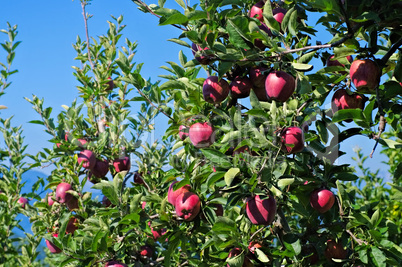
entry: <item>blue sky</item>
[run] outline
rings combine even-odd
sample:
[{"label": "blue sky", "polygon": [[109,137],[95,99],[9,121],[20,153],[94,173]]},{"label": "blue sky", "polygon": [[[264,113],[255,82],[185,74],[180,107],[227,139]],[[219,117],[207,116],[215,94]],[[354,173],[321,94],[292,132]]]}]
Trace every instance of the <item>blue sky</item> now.
[{"label": "blue sky", "polygon": [[[23,0],[16,1],[2,1],[0,12],[0,28],[5,28],[7,21],[14,25],[18,23],[19,29],[17,40],[23,41],[16,52],[13,68],[18,69],[19,73],[11,77],[13,84],[7,89],[6,93],[0,100],[0,104],[6,105],[9,109],[2,111],[1,116],[6,117],[14,115],[13,125],[23,125],[25,140],[28,145],[28,153],[36,154],[43,147],[52,147],[47,141],[50,136],[45,133],[42,126],[26,123],[39,118],[37,114],[23,97],[31,98],[33,94],[45,99],[45,106],[53,106],[53,118],[61,109],[61,105],[69,105],[79,94],[75,87],[78,83],[72,74],[74,70],[70,67],[78,64],[73,58],[77,55],[72,47],[78,34],[84,40],[84,24],[80,2],[76,1],[44,0],[39,1]],[[158,19],[154,16],[140,12],[131,0],[94,0],[87,8],[87,12],[94,15],[89,21],[89,35],[94,36],[106,33],[108,27],[107,20],[111,20],[110,14],[116,17],[123,15],[126,28],[123,32],[125,38],[138,42],[137,53],[134,60],[138,63],[144,62],[142,74],[145,79],[149,77],[154,81],[158,80],[157,76],[166,72],[159,68],[167,61],[173,61],[178,62],[178,53],[183,47],[165,40],[179,36],[180,30],[170,26],[158,26]],[[350,157],[354,155],[353,148],[357,145],[363,148],[363,154],[368,155],[374,145],[374,141],[361,137],[354,137],[341,144],[341,148],[350,154],[342,157],[338,163],[351,163]],[[382,176],[386,176],[386,166],[379,164],[384,158],[377,149],[375,156],[367,161],[373,167],[382,169]],[[320,32],[319,36],[323,44],[331,38],[329,34]],[[163,132],[166,123],[158,124],[157,136]],[[167,1],[168,7],[181,8],[173,1]],[[191,54],[188,48],[184,53],[191,59]],[[50,173],[50,169],[42,169],[41,172]],[[4,40],[6,36],[0,34],[0,40]],[[320,62],[315,71],[322,67]],[[1,50],[0,57],[4,55]],[[164,117],[159,119],[166,121]]]}]

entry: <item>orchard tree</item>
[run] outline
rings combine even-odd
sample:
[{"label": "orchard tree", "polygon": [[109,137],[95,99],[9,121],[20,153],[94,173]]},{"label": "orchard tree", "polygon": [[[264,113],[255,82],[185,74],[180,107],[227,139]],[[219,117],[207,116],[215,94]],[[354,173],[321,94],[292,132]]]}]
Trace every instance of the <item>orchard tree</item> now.
[{"label": "orchard tree", "polygon": [[[89,39],[87,1],[81,0],[86,32],[85,40],[78,37],[74,46],[80,67],[74,67],[80,97],[54,118],[51,107],[45,107],[44,100],[34,96],[28,100],[41,118],[32,122],[42,125],[51,138],[53,148],[42,151],[33,157],[37,164],[52,164],[54,169],[47,179],[46,188],[52,192],[33,206],[41,213],[31,216],[34,234],[47,240],[48,262],[51,266],[317,266],[398,266],[402,264],[401,227],[402,164],[401,160],[402,60],[400,49],[402,45],[402,7],[399,1],[346,1],[338,0],[302,1],[202,1],[194,5],[178,0],[178,9],[166,8],[164,0],[155,5],[133,0],[141,10],[157,17],[161,26],[170,25],[181,32],[169,39],[186,49],[179,53],[179,63],[169,61],[161,81],[153,82],[140,76],[141,64],[134,64],[136,43],[126,39],[122,42],[123,17],[112,17],[107,34]],[[342,142],[359,135],[374,146],[370,156],[357,151],[355,160],[362,176],[349,164],[339,165],[337,159],[346,153],[341,151]],[[383,151],[388,157],[393,182],[385,183],[378,173],[364,166],[367,157],[375,156],[378,143],[385,147]],[[169,126],[160,142],[151,143],[142,140],[146,133],[155,133],[155,116],[167,118]],[[103,199],[95,198],[83,188],[87,183],[103,192]],[[333,35],[331,40],[322,40],[316,24]],[[132,114],[132,105],[141,105],[139,113]],[[315,25],[310,23],[313,16],[320,17]]]}]

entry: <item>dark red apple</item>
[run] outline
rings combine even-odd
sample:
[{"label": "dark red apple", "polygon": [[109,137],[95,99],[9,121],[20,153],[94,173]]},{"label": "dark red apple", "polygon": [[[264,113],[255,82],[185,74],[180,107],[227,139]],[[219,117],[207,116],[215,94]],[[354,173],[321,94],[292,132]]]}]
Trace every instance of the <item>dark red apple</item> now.
[{"label": "dark red apple", "polygon": [[109,163],[105,160],[100,160],[96,159],[95,165],[91,170],[92,175],[96,177],[97,178],[102,178],[106,176],[109,170]]},{"label": "dark red apple", "polygon": [[117,261],[110,261],[106,263],[104,267],[127,267],[129,266],[123,263],[121,263]]},{"label": "dark red apple", "polygon": [[68,190],[72,190],[72,186],[70,184],[66,183],[63,182],[58,185],[56,189],[56,201],[58,201],[60,203],[65,203],[70,201],[73,197],[73,195],[69,193],[67,193]]},{"label": "dark red apple", "polygon": [[188,127],[184,126],[185,125],[180,125],[179,128],[179,137],[181,140],[185,140],[189,135],[188,131]]},{"label": "dark red apple", "polygon": [[309,244],[308,244],[304,246],[303,245],[301,253],[304,258],[307,260],[305,261],[311,265],[312,265],[316,264],[319,260],[318,252],[317,251],[313,245]]},{"label": "dark red apple", "polygon": [[199,197],[195,193],[189,192],[185,192],[178,196],[175,203],[175,207],[176,215],[183,218],[186,221],[192,221],[198,214],[200,210],[200,207],[201,203]]},{"label": "dark red apple", "polygon": [[219,76],[210,76],[204,81],[203,86],[203,96],[205,101],[210,103],[217,104],[221,103],[222,101],[226,99],[229,94],[230,89],[227,81],[223,79],[219,80]]},{"label": "dark red apple", "polygon": [[196,53],[201,50],[203,50],[205,51],[209,49],[208,47],[203,48],[199,45],[197,45],[194,43],[192,43],[192,52],[195,57],[195,59],[203,65],[207,65],[211,62],[212,58],[212,56],[210,55],[202,55],[196,56]]},{"label": "dark red apple", "polygon": [[135,184],[144,185],[145,183],[142,177],[141,172],[140,174],[137,170],[134,174],[133,181]]},{"label": "dark red apple", "polygon": [[358,91],[364,93],[374,93],[376,87],[380,84],[381,71],[377,64],[373,61],[369,59],[362,60],[354,60],[351,65],[350,70],[350,75],[352,82],[355,86]]},{"label": "dark red apple", "polygon": [[111,206],[112,203],[111,202],[106,196],[103,196],[102,203],[103,206],[107,207]]},{"label": "dark red apple", "polygon": [[67,208],[71,211],[78,209],[79,209],[78,200],[74,195],[73,197],[70,201],[66,202],[66,204]]},{"label": "dark red apple", "polygon": [[259,1],[259,2],[252,6],[250,10],[249,16],[252,18],[256,18],[262,22],[264,21],[263,15],[263,11],[264,1]]},{"label": "dark red apple", "polygon": [[216,209],[215,208],[215,212],[216,216],[223,216],[224,212],[223,207],[221,204],[216,204],[214,205]]},{"label": "dark red apple", "polygon": [[283,71],[274,71],[269,73],[265,81],[265,89],[267,94],[269,98],[282,102],[286,102],[288,100],[295,90],[296,86],[295,80],[293,76]]},{"label": "dark red apple", "polygon": [[[54,254],[61,253],[62,250],[56,246],[51,242],[47,240],[45,241],[48,248],[50,252]],[[58,236],[58,234],[56,233],[52,235],[54,236],[53,237],[57,238]]]},{"label": "dark red apple", "polygon": [[347,251],[343,248],[342,244],[335,242],[337,241],[331,240],[329,240],[328,239],[326,248],[324,252],[325,257],[329,260],[332,261],[332,258],[339,259],[346,259],[347,255]]},{"label": "dark red apple", "polygon": [[119,158],[114,160],[113,163],[114,168],[117,173],[124,171],[129,171],[131,167],[131,164],[130,157],[126,156],[125,157]]},{"label": "dark red apple", "polygon": [[263,88],[264,90],[265,95],[265,82],[267,75],[263,74],[268,70],[266,67],[254,67],[250,69],[249,74],[250,79],[253,85],[253,88]]},{"label": "dark red apple", "polygon": [[244,98],[249,96],[251,88],[252,88],[252,84],[249,78],[245,77],[242,77],[236,76],[230,84],[230,88],[231,94],[233,98]]},{"label": "dark red apple", "polygon": [[287,151],[288,154],[294,154],[300,152],[304,149],[304,134],[302,129],[298,127],[293,126],[291,127],[286,128],[280,133],[281,138],[282,148],[283,150]]},{"label": "dark red apple", "polygon": [[331,209],[335,202],[335,197],[333,193],[329,190],[325,189],[316,189],[311,193],[310,198],[310,203],[313,208],[321,213],[324,213]]},{"label": "dark red apple", "polygon": [[143,246],[139,249],[141,249],[140,254],[141,256],[148,257],[152,257],[153,253],[153,251],[151,247],[147,245]]},{"label": "dark red apple", "polygon": [[106,90],[106,91],[110,91],[113,90],[114,86],[114,83],[112,78],[110,77],[108,77],[108,79],[107,86],[108,86]]},{"label": "dark red apple", "polygon": [[22,205],[20,206],[23,208],[25,208],[25,207],[28,202],[28,200],[24,197],[20,197],[17,202]]},{"label": "dark red apple", "polygon": [[307,133],[309,130],[309,124],[306,122],[304,122],[301,126],[302,129],[304,133]]},{"label": "dark red apple", "polygon": [[151,223],[152,222],[148,221],[148,225],[151,229],[151,230],[153,237],[154,240],[158,240],[159,238],[165,234],[166,234],[166,230],[165,228],[157,230],[155,230],[152,226],[151,228]]},{"label": "dark red apple", "polygon": [[273,16],[278,23],[281,24],[285,15],[286,15],[287,10],[283,8],[276,8],[272,10]]},{"label": "dark red apple", "polygon": [[204,148],[208,147],[214,143],[215,141],[215,135],[213,126],[207,122],[203,122],[205,123],[196,123],[192,125],[191,126],[189,130],[189,136],[190,140],[195,147],[198,148]]},{"label": "dark red apple", "polygon": [[178,183],[178,181],[174,181],[169,187],[168,192],[168,202],[174,206],[175,206],[176,201],[177,197],[183,193],[188,192],[191,188],[191,186],[190,185],[186,185],[182,187],[175,190],[173,190],[174,184]]},{"label": "dark red apple", "polygon": [[[272,32],[271,31],[266,25],[267,24],[261,23],[262,24],[258,26],[260,30],[261,30],[267,33],[270,37],[272,36]],[[265,51],[266,47],[260,39],[255,39],[254,41],[254,45],[260,49]]]},{"label": "dark red apple", "polygon": [[[337,60],[332,60],[334,57],[334,55],[332,55],[327,59],[326,63],[327,67],[338,66],[344,67],[346,66],[342,64]],[[352,56],[348,56],[346,57],[349,62],[352,62],[353,61],[353,57]],[[344,71],[339,72],[342,74],[346,74],[346,72]]]},{"label": "dark red apple", "polygon": [[247,201],[246,208],[246,212],[248,217],[253,224],[258,225],[267,225],[271,224],[275,217],[277,207],[276,202],[273,196],[269,196],[266,198],[262,198],[258,195],[254,196]]},{"label": "dark red apple", "polygon": [[80,165],[82,162],[82,166],[86,169],[93,169],[96,163],[96,159],[95,155],[92,151],[88,150],[83,150],[85,151],[81,151],[78,155],[78,159],[77,160]]},{"label": "dark red apple", "polygon": [[66,230],[66,234],[71,234],[73,235],[76,229],[77,230],[78,228],[78,222],[79,222],[77,218],[73,217],[71,217],[67,225]]},{"label": "dark red apple", "polygon": [[[348,109],[354,109],[358,108],[363,110],[364,109],[365,101],[365,97],[360,94],[354,93],[349,95],[345,89],[338,89],[334,94],[331,102],[332,112],[335,114],[337,110]],[[349,119],[344,121],[348,122],[352,122],[353,120],[351,119]]]}]

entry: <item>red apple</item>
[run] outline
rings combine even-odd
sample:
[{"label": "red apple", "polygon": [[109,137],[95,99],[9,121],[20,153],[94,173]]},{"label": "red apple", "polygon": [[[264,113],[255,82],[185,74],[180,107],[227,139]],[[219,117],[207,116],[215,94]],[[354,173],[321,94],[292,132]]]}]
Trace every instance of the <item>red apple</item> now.
[{"label": "red apple", "polygon": [[131,167],[131,164],[130,157],[126,156],[125,157],[119,158],[114,160],[113,163],[114,168],[117,173],[124,171],[129,171]]},{"label": "red apple", "polygon": [[51,206],[53,205],[55,201],[53,199],[53,194],[48,194],[47,197],[48,205]]},{"label": "red apple", "polygon": [[310,203],[313,208],[321,213],[324,213],[331,209],[335,202],[335,197],[333,193],[329,190],[325,189],[316,189],[311,193],[310,198]]},{"label": "red apple", "polygon": [[[272,36],[272,32],[271,31],[266,25],[267,24],[261,23],[262,24],[258,26],[260,30],[265,31],[268,35],[269,36],[271,37]],[[254,41],[254,45],[260,49],[265,51],[266,47],[260,39],[255,39]]]},{"label": "red apple", "polygon": [[180,125],[179,128],[179,137],[181,140],[185,140],[189,135],[188,131],[188,127],[184,126],[185,125]]},{"label": "red apple", "polygon": [[200,210],[200,205],[201,205],[199,197],[195,193],[189,192],[185,192],[177,197],[175,204],[175,207],[176,215],[183,218],[186,221],[192,221],[198,214]]},{"label": "red apple", "polygon": [[262,22],[264,21],[263,14],[264,1],[259,1],[259,2],[252,6],[252,8],[250,10],[249,16],[253,18],[255,17],[256,18]]},{"label": "red apple", "polygon": [[288,154],[294,154],[300,152],[304,149],[304,134],[302,129],[301,128],[292,126],[292,127],[285,128],[281,133],[281,137],[282,147],[283,150],[287,151]]},{"label": "red apple", "polygon": [[107,83],[108,87],[107,87],[106,91],[110,91],[113,90],[114,86],[114,83],[112,78],[110,77],[108,77],[108,81]]},{"label": "red apple", "polygon": [[350,70],[350,75],[352,82],[355,86],[358,91],[365,93],[374,93],[375,89],[380,83],[381,71],[377,64],[373,61],[369,59],[362,60],[354,60],[351,65]]},{"label": "red apple", "polygon": [[223,207],[221,204],[216,204],[214,205],[216,209],[215,212],[216,216],[223,216],[224,212]]},{"label": "red apple", "polygon": [[250,79],[253,85],[253,88],[264,88],[264,94],[266,94],[265,91],[265,82],[267,75],[263,74],[268,70],[266,67],[254,67],[250,69],[249,74]]},{"label": "red apple", "polygon": [[25,206],[28,202],[28,200],[24,197],[20,197],[17,202],[22,205],[20,206],[23,208],[25,208]]},{"label": "red apple", "polygon": [[168,192],[168,202],[175,206],[176,201],[177,197],[183,193],[188,192],[191,188],[191,186],[190,185],[186,185],[182,187],[175,190],[173,190],[174,184],[178,183],[178,181],[174,181],[169,187]]},{"label": "red apple", "polygon": [[304,133],[307,133],[309,130],[309,124],[306,122],[304,122],[301,126],[302,129]]},{"label": "red apple", "polygon": [[70,184],[66,183],[61,183],[57,186],[56,191],[56,201],[58,201],[60,203],[65,203],[70,201],[73,197],[73,195],[69,193],[67,193],[68,190],[72,190],[72,186]]},{"label": "red apple", "polygon": [[141,256],[148,257],[152,257],[153,252],[152,248],[147,245],[143,246],[139,249],[141,249],[140,254]]},{"label": "red apple", "polygon": [[253,254],[255,253],[255,249],[257,249],[258,247],[258,249],[262,248],[262,246],[260,242],[253,241],[251,242],[250,242],[248,247],[249,251]]},{"label": "red apple", "polygon": [[202,55],[196,56],[197,51],[203,50],[205,51],[209,49],[208,47],[203,48],[199,45],[197,45],[194,43],[192,43],[192,52],[195,57],[195,59],[203,65],[207,65],[211,62],[212,56],[210,55]]},{"label": "red apple", "polygon": [[97,178],[102,178],[106,176],[109,170],[109,165],[108,161],[101,159],[103,160],[100,160],[96,159],[95,165],[91,170],[92,175],[93,175]]},{"label": "red apple", "polygon": [[210,103],[217,104],[221,103],[222,101],[226,99],[228,95],[230,90],[228,82],[226,80],[222,79],[220,79],[220,81],[218,76],[210,76],[204,81],[203,86],[203,96],[205,101]]},{"label": "red apple", "polygon": [[272,10],[273,16],[278,23],[281,24],[285,15],[287,11],[286,9],[280,8],[276,8]]},{"label": "red apple", "polygon": [[196,123],[192,125],[191,126],[189,130],[189,136],[190,140],[195,147],[198,148],[204,148],[208,147],[214,143],[215,141],[215,135],[213,126],[207,122],[203,122],[205,123]]},{"label": "red apple", "polygon": [[107,207],[111,206],[112,203],[111,202],[106,196],[103,196],[102,203],[103,206]]},{"label": "red apple", "polygon": [[244,98],[249,96],[251,88],[252,88],[252,84],[249,78],[245,77],[241,77],[237,76],[230,84],[230,88],[231,94],[233,98]]},{"label": "red apple", "polygon": [[76,229],[77,231],[78,227],[77,225],[78,223],[79,222],[77,218],[73,217],[71,217],[67,225],[66,230],[66,234],[71,234],[73,235]]},{"label": "red apple", "polygon": [[66,202],[66,204],[67,208],[71,211],[78,209],[79,209],[78,200],[77,198],[73,196],[73,197],[70,201]]},{"label": "red apple", "polygon": [[[48,248],[50,252],[54,254],[61,253],[62,250],[56,246],[51,242],[47,240],[45,241]],[[53,237],[57,238],[58,236],[58,234],[56,233],[52,235],[54,236]]]},{"label": "red apple", "polygon": [[82,166],[86,169],[93,169],[96,163],[96,159],[95,155],[92,151],[88,150],[84,150],[84,151],[79,152],[77,161],[80,165],[82,162]]},{"label": "red apple", "polygon": [[144,185],[145,183],[143,179],[141,174],[137,171],[134,174],[133,181],[135,184]]},{"label": "red apple", "polygon": [[[342,64],[337,60],[332,60],[334,57],[334,55],[332,55],[327,59],[326,63],[327,67],[338,66],[344,67],[346,66]],[[346,57],[349,62],[352,62],[353,61],[353,57],[352,56],[348,56]],[[342,74],[346,74],[346,72],[344,71],[339,72]]]},{"label": "red apple", "polygon": [[148,221],[148,225],[151,229],[151,230],[153,237],[154,240],[158,240],[159,238],[165,234],[166,234],[166,230],[165,228],[157,230],[153,230],[155,229],[152,227],[151,228],[151,223],[152,222]]},{"label": "red apple", "polygon": [[281,102],[285,102],[288,100],[295,90],[296,86],[295,80],[293,76],[283,71],[274,71],[269,73],[265,81],[265,89],[268,97]]},{"label": "red apple", "polygon": [[303,246],[301,251],[302,255],[306,260],[306,262],[312,265],[316,264],[319,260],[318,252],[317,251],[313,245],[309,244],[304,246]]},{"label": "red apple", "polygon": [[[344,109],[354,109],[358,108],[363,110],[364,108],[365,103],[365,99],[362,95],[355,93],[349,95],[345,89],[338,89],[334,94],[331,102],[332,112],[335,114],[336,111]],[[346,122],[351,122],[354,120],[350,119],[347,119]]]},{"label": "red apple", "polygon": [[115,261],[110,261],[106,263],[104,267],[128,267],[128,265],[126,265],[126,264]]},{"label": "red apple", "polygon": [[144,210],[146,206],[146,202],[144,202],[146,201],[142,202],[141,208]]},{"label": "red apple", "polygon": [[332,240],[328,240],[327,243],[326,250],[325,248],[324,254],[327,259],[331,261],[333,259],[331,258],[340,259],[346,259],[347,255],[347,251],[343,248],[342,244],[335,242],[337,241]]},{"label": "red apple", "polygon": [[[85,147],[83,146],[88,142],[84,139],[80,138],[81,139],[77,139],[77,140],[74,144],[79,147],[81,148]],[[67,132],[65,135],[65,141],[67,141],[67,142],[72,140],[73,138],[73,136],[71,134]],[[59,144],[58,147],[60,146]]]},{"label": "red apple", "polygon": [[277,205],[276,207],[276,202],[273,196],[268,196],[268,198],[262,198],[258,195],[254,196],[256,197],[251,198],[247,201],[246,208],[246,212],[248,217],[253,224],[260,225],[267,225],[271,224],[275,217],[276,213]]}]

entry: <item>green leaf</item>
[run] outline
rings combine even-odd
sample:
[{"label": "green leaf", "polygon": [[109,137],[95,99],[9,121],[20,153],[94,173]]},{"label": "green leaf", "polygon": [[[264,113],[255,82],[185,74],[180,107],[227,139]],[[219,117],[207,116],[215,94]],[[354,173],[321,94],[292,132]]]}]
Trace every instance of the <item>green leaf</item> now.
[{"label": "green leaf", "polygon": [[169,41],[170,41],[186,47],[191,48],[191,46],[186,42],[180,39],[174,38],[166,40]]},{"label": "green leaf", "polygon": [[228,159],[227,156],[220,152],[215,150],[209,149],[201,149],[201,151],[207,159],[208,159],[213,163],[218,166],[224,168],[230,168],[232,164]]},{"label": "green leaf", "polygon": [[272,8],[271,5],[271,1],[266,1],[263,10],[263,15],[265,24],[272,30],[270,31],[277,32],[274,34],[277,34],[280,30],[280,26],[279,24],[273,16]]},{"label": "green leaf", "polygon": [[365,118],[361,109],[341,109],[343,110],[339,110],[333,115],[332,120],[332,122],[335,123],[343,121],[349,119],[365,121]]},{"label": "green leaf", "polygon": [[379,248],[372,246],[370,252],[370,257],[373,262],[374,262],[375,266],[386,266],[386,257],[382,251]]},{"label": "green leaf", "polygon": [[393,73],[394,77],[400,82],[402,82],[402,53],[400,50],[398,53],[398,60]]},{"label": "green leaf", "polygon": [[320,120],[318,121],[316,121],[316,127],[318,131],[318,133],[322,142],[325,144],[328,142],[328,130],[326,126],[326,123]]},{"label": "green leaf", "polygon": [[225,182],[227,186],[230,186],[236,176],[240,173],[240,169],[238,168],[231,168],[225,173],[224,178]]},{"label": "green leaf", "polygon": [[309,71],[313,69],[313,65],[299,63],[293,62],[291,63],[293,68],[298,71],[304,72]]},{"label": "green leaf", "polygon": [[377,209],[373,214],[370,220],[370,221],[374,228],[375,227],[381,222],[381,213],[379,209]]},{"label": "green leaf", "polygon": [[282,189],[289,185],[293,184],[295,180],[294,178],[286,178],[278,180],[278,187],[280,187]]},{"label": "green leaf", "polygon": [[108,181],[102,180],[102,181],[92,186],[93,189],[98,189],[102,190],[102,193],[110,200],[112,204],[117,205],[119,204],[118,196],[117,195],[114,187],[112,183],[114,182],[112,181]]},{"label": "green leaf", "polygon": [[252,48],[251,44],[251,40],[247,37],[248,27],[248,22],[247,18],[238,16],[239,17],[232,18],[227,21],[227,25],[226,28],[228,32],[229,36],[229,40],[231,44],[237,47],[237,48],[250,49]]},{"label": "green leaf", "polygon": [[236,233],[237,231],[237,227],[236,223],[232,220],[230,218],[226,217],[219,216],[216,221],[211,230],[217,233],[226,232],[231,232]]},{"label": "green leaf", "polygon": [[288,26],[288,30],[291,35],[295,37],[297,37],[297,28],[298,24],[297,19],[298,19],[298,15],[296,10],[294,10],[291,14],[289,20]]},{"label": "green leaf", "polygon": [[269,259],[264,252],[257,248],[256,247],[254,251],[257,256],[257,259],[262,262],[264,263],[268,263],[270,261]]},{"label": "green leaf", "polygon": [[184,15],[180,13],[176,13],[168,16],[162,16],[159,21],[159,25],[163,26],[164,25],[177,24],[182,25],[180,24],[185,24],[188,22],[188,18]]}]

